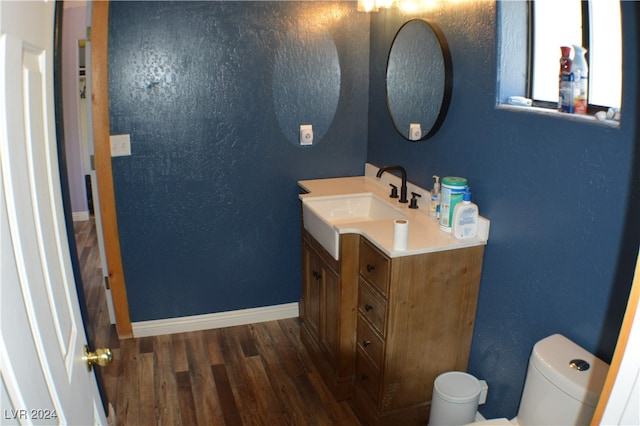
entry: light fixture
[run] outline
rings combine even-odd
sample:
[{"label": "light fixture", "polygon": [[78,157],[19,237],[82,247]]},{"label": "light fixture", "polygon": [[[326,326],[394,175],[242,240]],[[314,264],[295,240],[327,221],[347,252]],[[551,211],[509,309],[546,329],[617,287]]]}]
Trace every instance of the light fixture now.
[{"label": "light fixture", "polygon": [[396,0],[357,0],[357,11],[362,12],[375,12],[382,8],[382,9],[391,8],[395,4]]},{"label": "light fixture", "polygon": [[393,6],[395,2],[395,0],[377,0],[376,2],[378,6],[378,8],[389,8]]},{"label": "light fixture", "polygon": [[357,0],[357,11],[360,12],[373,12],[378,10],[376,3],[376,0]]},{"label": "light fixture", "polygon": [[[357,11],[362,12],[376,12],[382,9],[388,9],[393,7],[397,7],[400,10],[406,13],[416,13],[422,11],[431,10],[435,8],[445,0],[357,0]],[[451,2],[459,2],[464,0],[446,0]]]}]

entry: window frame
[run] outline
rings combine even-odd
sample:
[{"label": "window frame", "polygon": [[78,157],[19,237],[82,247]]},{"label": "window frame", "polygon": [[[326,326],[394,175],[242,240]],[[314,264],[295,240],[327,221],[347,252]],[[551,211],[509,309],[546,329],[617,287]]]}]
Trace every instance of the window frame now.
[{"label": "window frame", "polygon": [[[523,111],[552,116],[569,120],[588,121],[596,122],[611,127],[619,127],[620,123],[617,119],[601,121],[596,119],[595,114],[600,111],[607,111],[609,107],[588,103],[587,115],[579,114],[570,114],[558,112],[557,102],[541,101],[532,99],[533,53],[532,46],[534,41],[533,28],[533,0],[525,1],[496,1],[497,53],[497,71],[496,104],[497,108]],[[585,46],[590,46],[589,21],[589,1],[582,1],[583,41]],[[523,97],[533,100],[531,107],[512,105],[508,99],[513,96]],[[586,57],[589,65],[588,51]]]},{"label": "window frame", "polygon": [[[537,100],[533,97],[533,55],[535,44],[534,22],[535,18],[534,10],[535,4],[535,0],[527,0],[527,62],[526,97],[532,99],[532,105],[538,107],[550,109],[557,109],[557,102]],[[590,15],[589,0],[581,2],[582,40],[582,46],[587,46],[587,52],[584,56],[588,66],[590,66],[590,58],[589,53],[591,49],[590,40]],[[599,111],[607,111],[609,107],[598,105],[591,103],[591,93],[588,89],[587,98],[587,114],[593,115]]]}]

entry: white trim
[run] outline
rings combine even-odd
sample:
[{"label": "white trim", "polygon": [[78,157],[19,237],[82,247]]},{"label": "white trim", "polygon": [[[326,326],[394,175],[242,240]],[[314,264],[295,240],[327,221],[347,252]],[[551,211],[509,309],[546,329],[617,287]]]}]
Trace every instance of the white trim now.
[{"label": "white trim", "polygon": [[73,212],[72,214],[72,218],[73,222],[87,221],[90,219],[90,215],[89,211],[80,211],[78,212]]},{"label": "white trim", "polygon": [[[105,293],[108,311],[110,322],[110,324],[116,324],[115,311],[112,294],[110,288],[107,288],[105,284]],[[103,281],[104,283],[107,277],[103,277]]]},{"label": "white trim", "polygon": [[135,338],[194,331],[219,328],[290,318],[294,318],[299,316],[298,302],[286,304],[224,312],[166,319],[135,322],[132,323],[133,334]]},{"label": "white trim", "polygon": [[478,411],[475,416],[474,422],[482,422],[488,420]]},{"label": "white trim", "polygon": [[[635,310],[638,302],[634,302],[631,298],[637,298],[640,293],[633,288],[638,285],[640,263],[639,262],[635,274],[634,281],[623,324],[623,330],[628,323],[630,331],[625,346],[621,346],[620,337],[617,345],[624,348],[614,383],[600,422],[601,425],[613,424],[624,425],[640,424],[640,339],[640,310]],[[614,362],[616,362],[617,353],[614,353]]]}]

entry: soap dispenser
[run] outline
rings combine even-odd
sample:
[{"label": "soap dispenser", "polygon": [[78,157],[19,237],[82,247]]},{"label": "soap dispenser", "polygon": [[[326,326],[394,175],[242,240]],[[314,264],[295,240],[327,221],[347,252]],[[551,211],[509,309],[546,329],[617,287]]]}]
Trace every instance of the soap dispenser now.
[{"label": "soap dispenser", "polygon": [[440,196],[440,183],[439,181],[440,177],[436,175],[433,175],[435,182],[432,188],[429,208],[429,212],[430,216],[434,217],[439,218]]},{"label": "soap dispenser", "polygon": [[452,234],[458,239],[465,239],[477,237],[478,219],[479,214],[477,205],[471,202],[471,195],[470,190],[467,186],[463,195],[463,201],[455,206],[452,221]]}]

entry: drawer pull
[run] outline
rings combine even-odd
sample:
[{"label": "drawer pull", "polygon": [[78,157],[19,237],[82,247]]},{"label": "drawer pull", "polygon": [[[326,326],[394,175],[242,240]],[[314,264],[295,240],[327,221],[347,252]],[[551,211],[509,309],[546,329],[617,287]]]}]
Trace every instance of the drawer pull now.
[{"label": "drawer pull", "polygon": [[368,340],[364,340],[363,343],[362,343],[364,347],[366,347],[370,345],[371,343],[372,342]]},{"label": "drawer pull", "polygon": [[374,309],[374,307],[368,304],[365,305],[365,310],[368,312]]},{"label": "drawer pull", "polygon": [[321,279],[321,273],[318,272],[314,270],[313,272],[312,270],[312,273],[313,277],[317,280]]},{"label": "drawer pull", "polygon": [[368,375],[364,375],[364,374],[360,376],[360,378],[362,381],[366,381],[370,378],[369,377]]},{"label": "drawer pull", "polygon": [[367,264],[367,268],[366,266],[368,272],[370,272],[374,270],[375,268],[375,266],[370,264]]}]

